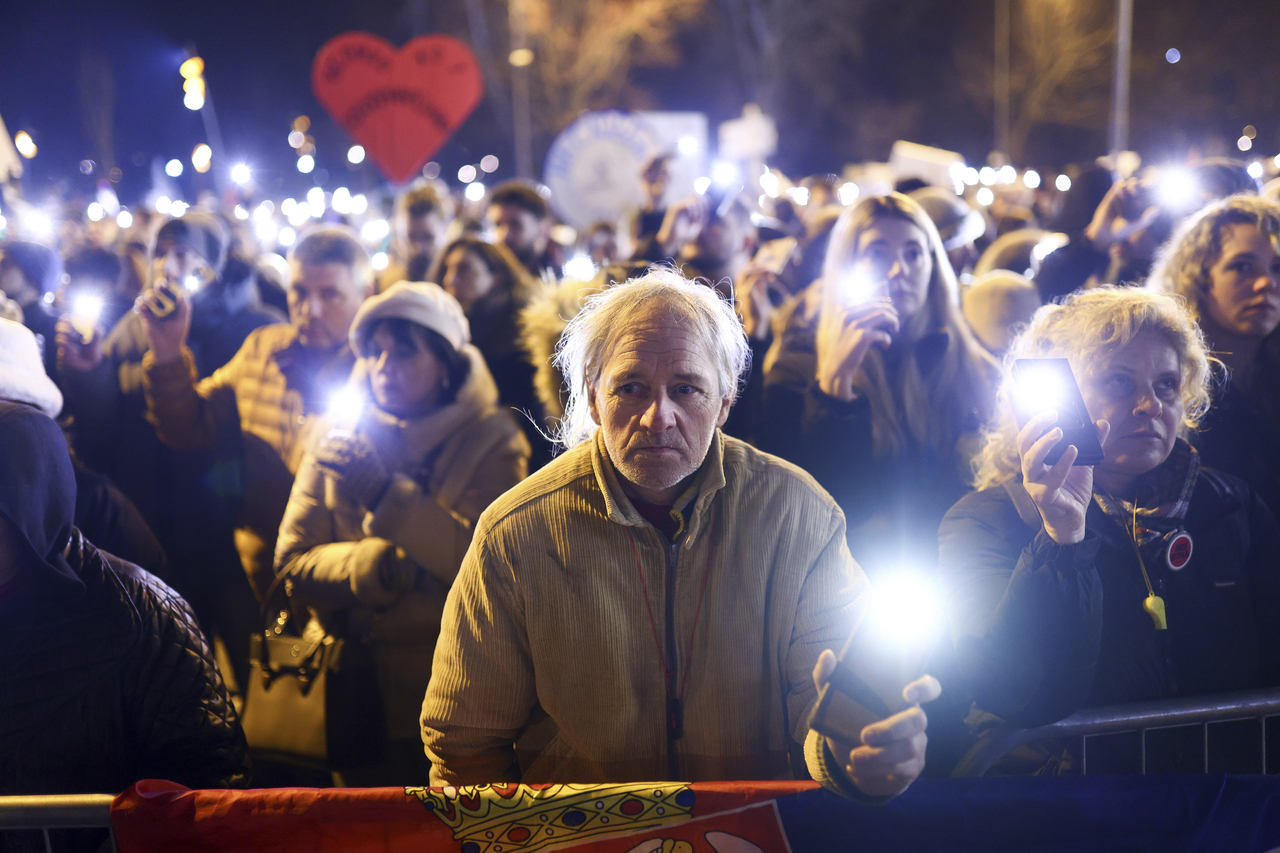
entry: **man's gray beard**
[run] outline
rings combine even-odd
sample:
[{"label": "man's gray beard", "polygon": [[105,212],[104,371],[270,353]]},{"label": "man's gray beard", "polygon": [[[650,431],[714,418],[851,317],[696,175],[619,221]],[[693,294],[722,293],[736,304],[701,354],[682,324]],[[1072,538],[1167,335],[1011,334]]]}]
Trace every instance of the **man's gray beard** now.
[{"label": "man's gray beard", "polygon": [[615,467],[624,478],[633,484],[642,488],[659,491],[671,488],[677,485],[696,471],[700,467],[696,465],[681,473],[665,476],[659,471],[655,471],[648,467],[629,463],[619,465],[615,463]]}]

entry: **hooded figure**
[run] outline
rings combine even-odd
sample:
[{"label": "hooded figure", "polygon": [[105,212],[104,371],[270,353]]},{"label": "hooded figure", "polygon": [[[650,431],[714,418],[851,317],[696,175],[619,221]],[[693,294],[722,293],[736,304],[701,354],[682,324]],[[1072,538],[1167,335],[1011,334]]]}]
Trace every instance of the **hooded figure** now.
[{"label": "hooded figure", "polygon": [[[134,504],[106,477],[80,465],[75,465],[75,524],[91,542],[113,554],[153,572],[162,572],[166,563],[164,551]],[[53,418],[58,417],[63,405],[63,395],[44,371],[36,338],[29,330],[17,323],[0,319],[0,401],[24,403]]]},{"label": "hooded figure", "polygon": [[19,241],[10,243],[0,251],[0,293],[16,304],[21,311],[20,321],[38,337],[47,374],[56,376],[56,348],[55,344],[57,317],[46,297],[55,292],[61,283],[64,271],[63,261],[56,250],[39,244]]},{"label": "hooded figure", "polygon": [[242,786],[247,782],[247,750],[236,714],[190,609],[171,589],[145,571],[94,548],[73,525],[75,478],[62,434],[53,420],[23,404],[0,403],[0,794],[118,792],[144,777],[169,779],[194,788]]}]

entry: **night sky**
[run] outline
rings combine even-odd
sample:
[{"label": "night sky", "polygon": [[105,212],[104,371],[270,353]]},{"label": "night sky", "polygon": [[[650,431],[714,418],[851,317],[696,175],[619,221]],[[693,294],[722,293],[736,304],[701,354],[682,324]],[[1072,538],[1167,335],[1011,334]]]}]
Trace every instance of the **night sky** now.
[{"label": "night sky", "polygon": [[[25,180],[27,192],[38,199],[50,187],[87,195],[100,173],[84,178],[76,166],[83,159],[102,159],[85,119],[82,78],[115,80],[114,153],[124,176],[117,190],[127,204],[149,189],[151,164],[177,157],[189,164],[180,181],[187,194],[212,182],[189,169],[190,150],[205,138],[200,116],[182,107],[182,81],[177,70],[190,44],[200,52],[230,158],[251,163],[262,191],[271,196],[303,193],[315,177],[298,174],[286,138],[292,118],[305,113],[313,119],[319,168],[329,172],[329,188],[340,182],[367,190],[379,181],[371,166],[351,170],[344,158],[350,140],[323,113],[310,92],[310,61],[324,41],[347,30],[367,29],[400,44],[417,33],[441,31],[472,41],[463,0],[220,0],[212,3],[145,0],[112,3],[77,0],[5,0],[0,38],[0,111],[11,133],[27,129],[41,149]],[[1258,126],[1258,153],[1270,157],[1280,150],[1280,118],[1275,111],[1280,70],[1273,39],[1280,23],[1280,4],[1270,0],[1237,0],[1223,4],[1173,0],[1136,0],[1133,141],[1142,150],[1174,157],[1192,148],[1203,153],[1239,153],[1222,148],[1246,122]],[[978,104],[958,81],[957,46],[968,40],[986,50],[991,33],[991,0],[849,0],[859,43],[828,70],[853,103],[873,103],[914,140],[952,148],[979,162],[991,146],[990,104]],[[709,0],[706,14],[683,31],[678,46],[684,59],[678,68],[638,69],[631,77],[656,108],[705,110],[714,124],[737,114],[752,90],[734,71],[733,47],[717,14],[726,0]],[[847,161],[885,158],[887,143],[866,128],[877,122],[862,116],[860,121],[833,113],[779,116],[782,145],[776,161],[792,173],[837,170]],[[503,162],[496,177],[509,177],[515,165],[499,86],[437,156],[446,176],[492,152]],[[1103,127],[1045,127],[1031,136],[1026,165],[1054,166],[1104,153]],[[1179,46],[1185,59],[1175,67],[1164,62],[1164,51]],[[501,16],[502,4],[481,0],[492,16]]]}]

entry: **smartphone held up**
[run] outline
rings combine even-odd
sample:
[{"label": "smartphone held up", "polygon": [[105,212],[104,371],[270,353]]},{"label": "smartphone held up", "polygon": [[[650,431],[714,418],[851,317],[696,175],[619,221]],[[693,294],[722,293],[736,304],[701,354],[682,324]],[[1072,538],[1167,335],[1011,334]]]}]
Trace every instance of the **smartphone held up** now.
[{"label": "smartphone held up", "polygon": [[838,284],[841,300],[846,307],[854,307],[868,304],[882,298],[887,298],[887,291],[884,282],[879,281],[865,270],[854,268],[841,276]]},{"label": "smartphone held up", "polygon": [[909,707],[904,695],[905,688],[923,674],[925,663],[939,638],[944,623],[941,602],[935,584],[928,579],[928,573],[905,571],[878,582],[863,613],[840,653],[834,670],[821,690],[809,720],[809,727],[834,741],[854,747],[860,743],[862,729]]},{"label": "smartphone held up", "polygon": [[216,275],[206,266],[201,265],[188,274],[180,278],[167,276],[157,283],[143,298],[141,305],[156,319],[164,319],[170,316],[177,310],[180,300],[201,290],[216,279]]},{"label": "smartphone held up", "polygon": [[68,319],[72,327],[80,337],[82,346],[92,342],[97,332],[97,327],[106,303],[105,297],[99,293],[85,290],[74,294],[69,301]]},{"label": "smartphone held up", "polygon": [[1104,453],[1077,382],[1066,358],[1021,358],[1014,361],[1012,371],[1015,387],[1013,402],[1018,425],[1022,428],[1033,418],[1049,410],[1057,411],[1058,417],[1055,426],[1062,429],[1063,437],[1047,454],[1044,461],[1048,465],[1056,464],[1068,447],[1075,446],[1079,452],[1072,466],[1093,466],[1103,461]]}]

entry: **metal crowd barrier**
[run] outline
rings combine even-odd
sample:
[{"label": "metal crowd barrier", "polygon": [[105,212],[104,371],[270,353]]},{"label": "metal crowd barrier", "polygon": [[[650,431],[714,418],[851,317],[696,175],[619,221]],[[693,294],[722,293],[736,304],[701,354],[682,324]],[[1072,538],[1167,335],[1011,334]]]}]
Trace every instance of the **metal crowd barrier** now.
[{"label": "metal crowd barrier", "polygon": [[[952,777],[979,777],[1008,752],[1020,745],[1046,739],[1081,739],[1080,762],[1082,775],[1089,773],[1088,752],[1091,737],[1135,732],[1139,733],[1141,773],[1147,773],[1146,736],[1148,732],[1199,725],[1203,747],[1203,772],[1210,772],[1209,729],[1213,724],[1253,720],[1259,722],[1258,773],[1266,773],[1266,719],[1280,716],[1280,689],[1263,690],[1086,709],[1051,725],[1023,730],[1003,723],[985,731],[961,759],[952,773]],[[0,796],[0,831],[37,829],[43,831],[46,853],[54,853],[49,833],[50,829],[107,828],[110,835],[109,850],[118,853],[111,827],[110,808],[115,796],[107,794]]]},{"label": "metal crowd barrier", "polygon": [[1201,727],[1204,772],[1210,772],[1209,727],[1219,723],[1257,720],[1259,725],[1259,773],[1266,773],[1266,719],[1280,716],[1280,689],[1263,690],[1084,709],[1056,723],[1031,729],[1021,729],[1005,724],[998,725],[984,732],[962,758],[952,773],[953,777],[975,777],[985,775],[988,769],[1011,750],[1023,744],[1048,739],[1078,738],[1080,742],[1080,773],[1089,773],[1088,755],[1089,740],[1097,736],[1138,732],[1140,742],[1139,754],[1142,774],[1147,773],[1147,732],[1192,726]]},{"label": "metal crowd barrier", "polygon": [[46,853],[54,853],[49,831],[53,829],[92,828],[107,828],[109,835],[109,849],[114,853],[118,853],[111,827],[110,809],[115,796],[107,794],[78,794],[74,795],[44,795],[0,796],[0,832],[12,830],[42,830]]}]

